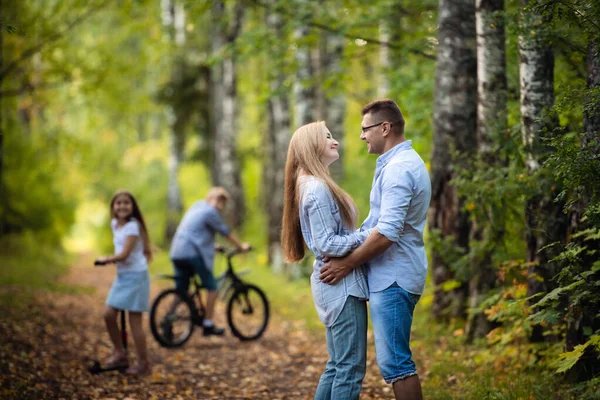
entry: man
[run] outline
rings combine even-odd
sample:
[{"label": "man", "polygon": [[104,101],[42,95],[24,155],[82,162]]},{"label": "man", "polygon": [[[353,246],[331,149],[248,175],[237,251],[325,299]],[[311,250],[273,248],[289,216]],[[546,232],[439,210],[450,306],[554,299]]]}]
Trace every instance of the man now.
[{"label": "man", "polygon": [[203,283],[208,290],[206,313],[203,323],[203,332],[205,336],[212,335],[224,335],[224,329],[216,327],[213,322],[214,308],[217,295],[217,285],[213,274],[215,245],[214,237],[216,232],[220,233],[241,251],[246,251],[250,248],[249,244],[240,242],[225,223],[220,214],[224,209],[229,198],[229,194],[223,187],[214,187],[208,191],[206,199],[196,202],[185,214],[176,231],[170,251],[170,257],[174,265],[176,281],[176,288],[183,293],[187,293],[190,279],[195,273],[199,275]]},{"label": "man", "polygon": [[382,375],[386,382],[392,384],[396,399],[422,399],[421,387],[409,345],[412,320],[415,305],[423,292],[427,273],[427,261],[423,239],[423,235],[431,194],[430,178],[422,158],[413,150],[411,142],[405,139],[403,116],[397,104],[391,100],[379,100],[366,105],[362,111],[363,117],[361,139],[366,141],[369,154],[379,154],[370,197],[370,212],[360,230],[375,228],[365,242],[351,254],[343,258],[332,259],[322,268],[320,278],[324,283],[335,284],[355,267],[368,261],[369,268],[368,277],[370,296],[370,309],[374,332],[377,361]]}]

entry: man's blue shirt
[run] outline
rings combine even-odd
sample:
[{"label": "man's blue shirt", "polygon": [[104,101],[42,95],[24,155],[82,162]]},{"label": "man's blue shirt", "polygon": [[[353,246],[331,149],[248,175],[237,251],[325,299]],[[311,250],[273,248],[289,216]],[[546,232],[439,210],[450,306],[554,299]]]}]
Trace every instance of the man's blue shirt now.
[{"label": "man's blue shirt", "polygon": [[172,260],[177,259],[184,259],[197,257],[201,257],[209,270],[213,271],[215,234],[217,232],[224,236],[228,236],[231,232],[225,223],[217,209],[203,200],[193,204],[185,214],[177,229],[173,239],[170,251],[170,257]]},{"label": "man's blue shirt", "polygon": [[370,212],[360,229],[362,231],[374,228],[393,243],[384,253],[368,262],[368,281],[370,293],[384,290],[395,282],[406,291],[416,294],[422,294],[424,289],[428,264],[424,244],[423,236],[431,195],[431,182],[424,162],[413,148],[411,141],[404,141],[378,157],[370,198]]}]

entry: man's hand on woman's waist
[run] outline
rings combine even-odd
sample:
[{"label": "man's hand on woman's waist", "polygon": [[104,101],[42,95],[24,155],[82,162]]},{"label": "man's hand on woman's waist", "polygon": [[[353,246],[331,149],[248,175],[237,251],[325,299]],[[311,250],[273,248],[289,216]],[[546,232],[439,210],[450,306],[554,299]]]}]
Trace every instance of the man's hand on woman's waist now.
[{"label": "man's hand on woman's waist", "polygon": [[333,285],[340,281],[346,276],[357,266],[365,263],[383,253],[394,243],[374,229],[372,233],[363,244],[347,256],[342,258],[331,258],[328,262],[324,259],[324,262],[327,262],[321,269],[319,278],[322,282]]}]

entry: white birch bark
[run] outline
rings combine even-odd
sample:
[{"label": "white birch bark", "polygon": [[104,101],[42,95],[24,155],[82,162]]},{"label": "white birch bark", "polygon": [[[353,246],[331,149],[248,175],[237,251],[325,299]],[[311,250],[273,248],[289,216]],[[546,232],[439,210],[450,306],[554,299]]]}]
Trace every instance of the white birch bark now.
[{"label": "white birch bark", "polygon": [[284,269],[284,260],[280,242],[281,224],[283,213],[284,172],[288,146],[291,134],[289,102],[289,90],[285,84],[286,76],[286,52],[284,24],[280,14],[271,11],[267,16],[267,25],[271,31],[271,34],[280,39],[269,51],[271,55],[269,66],[270,94],[268,102],[269,123],[264,170],[265,182],[265,210],[267,214],[268,230],[268,249],[269,263],[275,271],[281,273]]},{"label": "white birch bark", "polygon": [[[488,168],[493,168],[498,165],[493,153],[494,144],[501,143],[507,123],[506,98],[506,77],[504,0],[476,0],[477,66],[478,94],[477,121],[478,154]],[[469,282],[469,309],[478,309],[481,303],[495,285],[495,272],[492,264],[491,251],[486,251],[481,257],[476,260]],[[466,326],[466,336],[468,341],[485,336],[491,330],[492,326],[483,313],[470,314]],[[471,239],[478,241],[485,241],[497,236],[491,231],[493,227],[485,226],[476,220],[473,224],[471,230]],[[488,215],[493,215],[494,209],[488,209]]]},{"label": "white birch bark", "polygon": [[506,128],[507,121],[506,66],[504,7],[504,0],[476,0],[477,61],[478,95],[478,122],[477,127],[479,152],[488,156],[491,152],[493,143]]},{"label": "white birch bark", "polygon": [[[382,45],[379,48],[379,69],[377,94],[379,98],[384,98],[388,96],[390,91],[389,72],[391,68],[390,50],[388,46]],[[383,43],[389,43],[391,38],[391,33],[390,22],[386,19],[382,19],[379,24],[379,40]]]},{"label": "white birch bark", "polygon": [[[169,139],[168,176],[167,199],[167,217],[165,233],[167,242],[170,242],[176,230],[183,208],[181,197],[181,191],[178,179],[178,175],[181,164],[183,160],[183,153],[185,142],[185,123],[178,118],[178,114],[171,104],[165,108],[166,117],[170,130]],[[185,43],[185,12],[182,4],[178,3],[174,0],[161,0],[161,14],[164,28],[166,32],[167,40],[179,50]],[[172,83],[182,80],[182,75],[181,61],[177,54],[173,67],[171,79]]]},{"label": "white birch bark", "polygon": [[[315,99],[314,79],[315,79],[313,70],[311,52],[311,47],[309,43],[309,30],[307,26],[300,26],[295,30],[294,35],[296,46],[296,78],[294,82],[294,129],[314,121]],[[309,5],[309,0],[300,0],[300,12],[307,12]]]},{"label": "white birch bark", "polygon": [[326,86],[324,112],[324,117],[330,130],[340,145],[338,146],[339,159],[330,166],[330,172],[332,176],[337,182],[344,178],[344,158],[345,150],[344,146],[346,129],[344,123],[346,112],[346,98],[343,87],[344,77],[344,69],[343,65],[345,38],[341,35],[328,34],[325,38],[326,57],[324,59],[325,63],[323,76],[327,79],[331,80]]},{"label": "white birch bark", "polygon": [[[536,173],[551,151],[544,142],[542,138],[553,136],[553,130],[558,124],[556,118],[547,113],[554,106],[554,59],[553,50],[549,43],[543,19],[540,15],[526,8],[530,0],[523,0],[521,11],[521,34],[519,38],[519,51],[521,128],[526,154],[526,164],[530,174]],[[525,214],[527,251],[526,260],[531,263],[528,272],[528,295],[549,291],[556,285],[551,281],[556,272],[556,264],[548,262],[557,254],[556,247],[543,250],[549,243],[565,241],[568,227],[567,219],[562,211],[563,203],[554,201],[561,188],[549,176],[539,180],[539,192],[527,200]],[[546,340],[541,326],[536,325],[530,338],[533,342]]]},{"label": "white birch bark", "polygon": [[[439,4],[439,42],[436,71],[434,117],[434,146],[431,165],[432,187],[432,199],[428,221],[430,229],[440,230],[442,237],[452,236],[457,246],[468,249],[470,228],[469,217],[465,211],[456,189],[450,182],[453,177],[452,167],[455,162],[451,157],[449,150],[453,147],[464,155],[473,153],[476,147],[477,87],[476,75],[475,0],[441,0]],[[440,253],[433,252],[432,259],[433,280],[436,288],[432,308],[433,315],[439,318],[465,315],[465,288],[449,291],[442,290],[442,284],[453,278],[453,274]]]},{"label": "white birch bark", "polygon": [[214,22],[217,28],[213,31],[213,51],[221,56],[221,60],[215,68],[213,87],[215,110],[215,155],[213,173],[213,181],[215,185],[222,186],[228,190],[231,196],[228,206],[229,222],[235,227],[239,227],[245,218],[245,204],[239,162],[237,155],[237,136],[238,132],[237,123],[238,112],[237,105],[237,81],[235,56],[235,51],[223,53],[223,46],[233,44],[238,37],[242,21],[242,5],[237,1],[231,16],[227,14],[224,2],[221,0],[213,2],[212,9]]}]

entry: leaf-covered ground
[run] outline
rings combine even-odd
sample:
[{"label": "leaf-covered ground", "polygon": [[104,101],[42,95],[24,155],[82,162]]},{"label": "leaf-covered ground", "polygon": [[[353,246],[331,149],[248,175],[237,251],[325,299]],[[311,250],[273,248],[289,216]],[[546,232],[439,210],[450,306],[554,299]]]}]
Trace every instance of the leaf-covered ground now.
[{"label": "leaf-covered ground", "polygon": [[[223,338],[204,338],[198,330],[182,350],[163,349],[153,340],[146,322],[147,339],[153,368],[152,374],[145,377],[128,377],[117,372],[91,376],[85,367],[93,358],[105,359],[111,351],[102,318],[105,297],[114,276],[114,268],[91,268],[89,258],[82,258],[64,280],[66,284],[95,288],[74,293],[46,292],[35,294],[32,301],[20,302],[21,296],[13,296],[13,305],[2,309],[0,327],[0,398],[7,399],[304,399],[312,397],[327,357],[324,335],[318,335],[305,329],[301,322],[286,321],[276,314],[272,316],[268,330],[262,338],[253,342],[241,342],[230,335]],[[381,380],[375,361],[373,342],[370,336],[367,375],[365,379],[361,399],[393,398],[390,388]],[[217,310],[217,324],[225,325],[223,308]],[[2,296],[10,296],[13,289],[3,288]],[[153,283],[153,298],[161,288]]]}]

